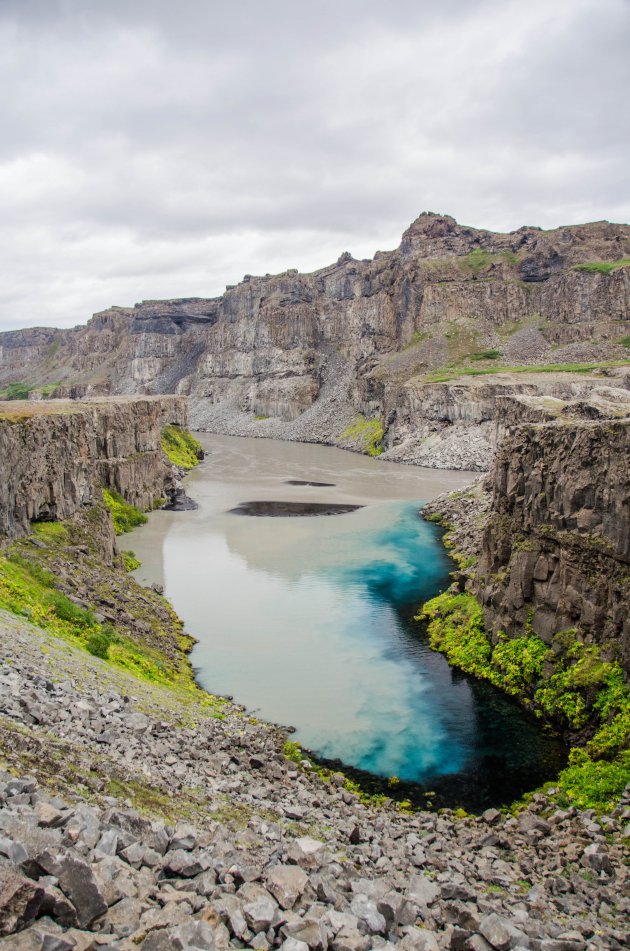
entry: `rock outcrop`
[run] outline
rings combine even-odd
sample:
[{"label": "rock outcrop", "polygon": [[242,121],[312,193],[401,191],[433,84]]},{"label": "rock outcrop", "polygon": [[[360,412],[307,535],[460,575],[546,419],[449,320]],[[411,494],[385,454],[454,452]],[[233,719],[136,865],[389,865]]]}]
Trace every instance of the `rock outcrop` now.
[{"label": "rock outcrop", "polygon": [[[421,392],[428,373],[449,367],[456,378],[458,369],[627,360],[629,355],[623,342],[630,332],[630,269],[622,265],[608,272],[578,269],[586,263],[622,261],[630,256],[630,226],[602,222],[547,231],[526,227],[505,235],[461,226],[448,216],[422,214],[405,233],[398,249],[359,261],[344,253],[334,265],[308,275],[293,271],[261,277],[248,275],[218,298],[144,302],[132,308],[115,307],[94,316],[86,326],[65,331],[38,329],[0,334],[0,384],[19,382],[57,387],[59,395],[82,396],[103,393],[180,393],[191,397],[191,425],[199,429],[343,444],[340,437],[357,413],[382,419],[386,445],[405,461],[430,461],[441,446],[445,465],[485,467],[494,443],[482,421],[464,419],[470,403],[459,390],[451,393],[457,421],[453,432],[451,414],[422,416],[426,404],[435,404],[435,394]],[[473,436],[471,454],[454,450],[453,433]]]},{"label": "rock outcrop", "polygon": [[175,487],[172,468],[161,449],[161,430],[167,424],[186,425],[186,401],[176,397],[150,397],[139,399],[113,399],[89,402],[52,401],[43,403],[10,402],[1,404],[0,421],[0,536],[12,537],[27,533],[33,520],[65,519],[99,499],[102,486],[115,489],[130,503],[142,509],[148,508]]},{"label": "rock outcrop", "polygon": [[630,675],[630,453],[630,419],[623,409],[622,418],[597,420],[597,405],[578,401],[562,404],[553,422],[516,424],[506,433],[489,474],[463,492],[432,500],[422,509],[425,516],[439,518],[449,529],[448,540],[464,570],[457,581],[477,596],[483,606],[485,626],[495,639],[500,631],[514,637],[529,631],[550,645],[557,633],[575,628],[579,642],[598,645],[611,659],[618,659]]},{"label": "rock outcrop", "polygon": [[549,643],[556,632],[578,627],[582,639],[620,653],[626,670],[630,672],[630,500],[630,419],[604,422],[569,420],[543,425],[525,425],[515,430],[502,444],[492,472],[493,497],[491,515],[484,532],[478,569],[478,591],[490,630],[511,631],[528,628]]}]

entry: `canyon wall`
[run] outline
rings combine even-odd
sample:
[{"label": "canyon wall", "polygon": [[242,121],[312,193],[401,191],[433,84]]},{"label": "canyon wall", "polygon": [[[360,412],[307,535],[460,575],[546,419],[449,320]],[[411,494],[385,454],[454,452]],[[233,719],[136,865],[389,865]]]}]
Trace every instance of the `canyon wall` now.
[{"label": "canyon wall", "polygon": [[[68,330],[31,329],[0,334],[0,387],[19,381],[64,396],[177,393],[190,396],[191,426],[208,430],[343,444],[343,432],[358,412],[383,422],[385,447],[395,458],[432,464],[436,444],[444,449],[438,464],[486,468],[494,445],[490,427],[464,417],[478,401],[459,388],[443,415],[431,392],[422,391],[436,371],[467,372],[512,366],[629,360],[630,352],[624,342],[630,334],[630,268],[622,265],[608,272],[579,269],[584,264],[630,259],[630,226],[601,222],[546,231],[527,226],[505,235],[461,226],[448,216],[423,214],[409,227],[396,251],[376,253],[372,260],[356,260],[345,252],[335,264],[308,275],[289,270],[279,275],[248,276],[217,298],[143,302],[131,308],[115,307],[94,316],[87,325]],[[455,446],[456,436],[470,431],[474,444],[469,454]],[[486,422],[495,423],[493,408]]]},{"label": "canyon wall", "polygon": [[586,644],[593,642],[620,654],[626,671],[630,670],[630,422],[627,418],[607,422],[571,419],[545,424],[527,424],[513,430],[501,445],[491,474],[492,496],[491,514],[482,538],[479,563],[474,585],[484,607],[485,620],[491,630],[513,634],[529,629],[549,643],[556,632],[577,627]]},{"label": "canyon wall", "polygon": [[28,533],[32,519],[66,519],[82,508],[100,500],[101,487],[115,489],[129,502],[142,509],[148,508],[159,498],[164,496],[173,482],[172,467],[161,449],[161,430],[168,423],[185,426],[187,421],[185,400],[174,396],[83,402],[52,401],[44,403],[6,402],[0,412],[0,536],[13,537]]}]

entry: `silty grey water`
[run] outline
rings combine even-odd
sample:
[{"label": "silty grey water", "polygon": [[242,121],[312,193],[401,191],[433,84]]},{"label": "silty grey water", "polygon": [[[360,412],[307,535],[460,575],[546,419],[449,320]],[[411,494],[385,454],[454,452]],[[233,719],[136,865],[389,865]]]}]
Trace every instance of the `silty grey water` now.
[{"label": "silty grey water", "polygon": [[[196,512],[158,512],[129,540],[143,564],[136,575],[142,582],[160,582],[188,629],[199,641],[191,656],[201,684],[212,692],[231,695],[263,718],[296,727],[295,739],[318,754],[368,772],[441,788],[443,800],[477,805],[505,800],[553,774],[561,752],[515,705],[493,689],[452,671],[442,656],[429,650],[421,628],[411,620],[416,605],[448,586],[452,565],[439,541],[440,530],[417,516],[421,503],[442,492],[466,486],[475,474],[396,465],[327,447],[276,441],[202,435],[207,460],[187,478],[187,491],[200,505]],[[249,501],[279,501],[362,506],[354,511],[317,517],[250,517],[230,511]]]}]

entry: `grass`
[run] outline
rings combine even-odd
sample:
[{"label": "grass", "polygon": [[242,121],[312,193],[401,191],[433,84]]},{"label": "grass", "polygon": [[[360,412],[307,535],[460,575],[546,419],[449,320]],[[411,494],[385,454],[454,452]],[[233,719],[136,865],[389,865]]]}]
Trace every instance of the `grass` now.
[{"label": "grass", "polygon": [[515,265],[518,261],[517,255],[510,252],[493,253],[477,248],[464,257],[458,260],[459,266],[473,274],[475,276],[497,261],[503,261],[511,265]]},{"label": "grass", "polygon": [[630,266],[630,258],[624,258],[613,262],[592,262],[583,264],[575,265],[574,270],[589,272],[594,273],[599,273],[607,275],[619,268],[623,267]]},{"label": "grass", "polygon": [[618,343],[627,348],[630,348],[630,334],[619,339]]},{"label": "grass", "polygon": [[23,617],[52,634],[99,657],[106,657],[116,666],[154,683],[169,683],[177,678],[176,671],[170,671],[164,661],[158,654],[117,633],[111,624],[98,624],[91,609],[76,604],[55,587],[55,578],[38,564],[12,552],[8,557],[0,556],[0,606],[14,614]]},{"label": "grass", "polygon": [[630,692],[619,663],[603,660],[599,647],[581,644],[574,630],[557,633],[551,649],[537,636],[526,630],[521,636],[509,639],[503,634],[494,645],[485,631],[481,606],[472,594],[445,592],[425,604],[416,619],[427,622],[430,647],[444,653],[450,664],[491,683],[530,707],[537,714],[568,731],[586,731],[592,738],[582,746],[576,746],[571,750],[568,767],[561,772],[556,783],[561,803],[605,812],[615,807],[630,777]]},{"label": "grass", "polygon": [[170,462],[182,469],[189,470],[195,467],[203,457],[203,449],[200,442],[187,430],[175,425],[168,425],[162,431],[162,447]]},{"label": "grass", "polygon": [[355,420],[339,437],[343,441],[356,441],[360,443],[363,451],[369,455],[374,457],[378,456],[383,452],[382,441],[384,434],[382,423],[377,419],[367,420],[361,413]]},{"label": "grass", "polygon": [[630,365],[630,360],[613,360],[596,363],[526,365],[487,367],[468,367],[454,368],[433,372],[424,377],[424,382],[444,382],[464,376],[477,376],[504,373],[520,374],[527,373],[541,373],[564,372],[585,373],[605,369]]},{"label": "grass", "polygon": [[116,490],[110,489],[103,489],[103,500],[111,513],[115,531],[117,535],[132,531],[136,527],[147,522],[147,515],[140,510],[126,501]]}]

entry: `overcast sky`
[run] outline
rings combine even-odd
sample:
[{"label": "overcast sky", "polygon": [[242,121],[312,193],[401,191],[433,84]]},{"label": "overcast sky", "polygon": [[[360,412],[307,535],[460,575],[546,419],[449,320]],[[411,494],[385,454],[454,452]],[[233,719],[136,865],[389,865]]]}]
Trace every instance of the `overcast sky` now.
[{"label": "overcast sky", "polygon": [[128,305],[145,298],[216,295],[248,273],[314,269],[334,261],[345,249],[362,258],[398,245],[403,230],[423,209],[449,213],[465,224],[505,231],[532,223],[547,227],[592,220],[630,221],[630,108],[630,0],[209,0],[0,0],[0,251],[3,262],[0,290],[0,327],[77,324],[112,304]]}]

